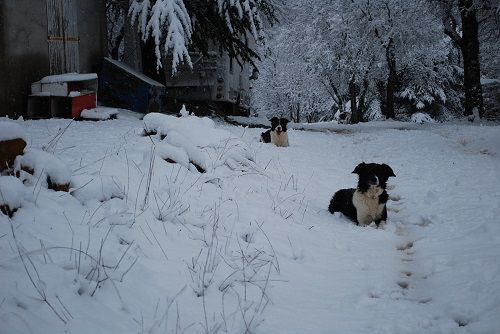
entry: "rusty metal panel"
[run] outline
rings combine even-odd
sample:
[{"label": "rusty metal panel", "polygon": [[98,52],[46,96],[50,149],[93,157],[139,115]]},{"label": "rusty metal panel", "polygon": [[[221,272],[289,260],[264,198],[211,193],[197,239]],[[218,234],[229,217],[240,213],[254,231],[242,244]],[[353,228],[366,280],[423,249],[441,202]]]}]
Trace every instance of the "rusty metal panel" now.
[{"label": "rusty metal panel", "polygon": [[62,0],[63,4],[63,22],[64,32],[65,42],[64,40],[65,48],[65,67],[66,72],[79,72],[79,39],[78,35],[77,12],[76,0]]},{"label": "rusty metal panel", "polygon": [[50,74],[60,74],[65,72],[65,63],[64,38],[63,15],[63,7],[62,0],[47,0],[47,17],[49,61]]}]

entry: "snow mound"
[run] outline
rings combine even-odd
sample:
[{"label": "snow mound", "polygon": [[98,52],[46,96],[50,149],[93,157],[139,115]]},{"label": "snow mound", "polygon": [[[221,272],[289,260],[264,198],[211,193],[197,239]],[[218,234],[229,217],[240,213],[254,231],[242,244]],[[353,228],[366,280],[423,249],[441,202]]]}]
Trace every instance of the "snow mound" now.
[{"label": "snow mound", "polygon": [[209,118],[205,117],[190,116],[178,117],[157,113],[148,113],[143,119],[145,132],[152,134],[158,133],[163,136],[168,136],[170,131],[176,131],[183,134],[187,138],[196,146],[203,147],[210,146],[216,144],[222,140],[230,139],[233,135],[228,131],[215,128],[215,122]]},{"label": "snow mound", "polygon": [[106,120],[116,118],[119,113],[119,111],[115,108],[101,107],[97,107],[99,108],[88,109],[84,109],[81,113],[80,117],[84,119],[91,120]]},{"label": "snow mound", "polygon": [[4,141],[16,139],[20,138],[26,141],[26,136],[24,135],[24,131],[22,127],[18,124],[16,122],[10,121],[0,121],[0,141]]},{"label": "snow mound", "polygon": [[149,135],[153,135],[157,133],[159,127],[163,124],[169,119],[174,119],[175,117],[158,113],[149,113],[144,116],[143,120],[143,126],[146,134]]},{"label": "snow mound", "polygon": [[411,117],[411,122],[420,124],[427,123],[435,123],[435,120],[429,115],[427,113],[417,112],[418,113],[414,113]]},{"label": "snow mound", "polygon": [[193,166],[201,173],[217,168],[224,165],[233,170],[240,169],[246,169],[252,165],[255,156],[246,143],[229,131],[217,128],[214,121],[209,118],[193,116],[183,107],[181,117],[156,113],[147,114],[143,119],[145,134],[150,135],[159,134],[163,144],[157,145],[156,154],[161,158],[170,162],[176,162],[194,171]]},{"label": "snow mound", "polygon": [[37,180],[38,178],[45,179],[50,179],[49,181],[55,184],[60,185],[69,184],[72,173],[68,166],[58,158],[47,152],[33,149],[28,151],[23,155],[16,158],[14,169],[19,172],[23,171],[33,175]]},{"label": "snow mound", "polygon": [[180,112],[179,112],[182,117],[186,117],[189,116],[189,112],[186,108],[184,104],[183,104],[181,109]]},{"label": "snow mound", "polygon": [[[176,117],[169,115],[154,113],[147,114],[143,120],[145,133],[150,135],[155,134],[159,134],[163,141],[171,145],[161,148],[161,153],[178,154],[179,163],[184,164],[185,159],[179,151],[173,152],[172,147],[178,147],[187,154],[190,163],[194,165],[198,171],[204,172],[210,169],[225,165],[232,169],[238,169],[238,167],[251,165],[254,160],[254,154],[249,150],[248,145],[229,131],[223,129],[217,128],[214,121],[209,118],[193,116],[183,106],[182,113],[182,117]],[[176,161],[172,156],[164,157]],[[164,152],[169,150],[172,152]]]},{"label": "snow mound", "polygon": [[96,176],[90,179],[87,177],[80,176],[78,177],[74,177],[71,182],[71,186],[74,190],[70,193],[81,202],[86,203],[92,200],[103,202],[107,201],[113,198],[118,198],[123,199],[125,196],[124,188],[118,180],[111,176]]},{"label": "snow mound", "polygon": [[0,207],[7,206],[11,212],[12,211],[20,207],[23,198],[24,190],[24,186],[20,180],[12,176],[0,176]]},{"label": "snow mound", "polygon": [[185,150],[182,148],[174,146],[165,142],[162,142],[158,144],[157,143],[155,152],[159,157],[168,162],[172,162],[177,163],[189,169],[190,161],[189,157]]}]

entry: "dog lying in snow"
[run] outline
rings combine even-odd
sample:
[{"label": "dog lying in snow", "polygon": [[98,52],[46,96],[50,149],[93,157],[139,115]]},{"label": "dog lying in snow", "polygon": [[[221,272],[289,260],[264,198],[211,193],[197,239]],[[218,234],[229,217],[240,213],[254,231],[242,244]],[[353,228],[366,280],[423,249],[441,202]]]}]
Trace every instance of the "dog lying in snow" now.
[{"label": "dog lying in snow", "polygon": [[265,143],[272,143],[279,147],[288,147],[289,145],[287,130],[287,125],[289,121],[285,118],[274,117],[270,119],[271,123],[271,129],[261,133],[261,141]]},{"label": "dog lying in snow", "polygon": [[389,196],[386,191],[388,177],[396,177],[391,167],[385,164],[369,163],[362,162],[351,172],[359,175],[358,185],[356,189],[342,189],[336,192],[331,200],[328,208],[331,213],[340,212],[361,226],[370,225],[373,221],[378,228],[384,225],[387,218],[387,210],[386,205]]}]

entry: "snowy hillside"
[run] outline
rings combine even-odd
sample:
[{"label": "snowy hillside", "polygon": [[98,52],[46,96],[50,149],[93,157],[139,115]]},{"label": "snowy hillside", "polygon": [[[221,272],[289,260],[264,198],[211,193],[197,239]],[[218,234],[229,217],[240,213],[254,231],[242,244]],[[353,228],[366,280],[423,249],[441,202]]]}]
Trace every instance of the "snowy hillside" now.
[{"label": "snowy hillside", "polygon": [[[75,122],[59,119],[16,122],[24,131],[30,151],[43,149],[71,171],[70,193],[51,190],[42,177],[25,175],[25,185],[16,184],[16,198],[21,206],[12,218],[0,214],[0,333],[298,333],[378,333],[382,334],[421,333],[500,333],[500,127],[463,124],[427,124],[375,123],[354,127],[337,125],[330,130],[324,123],[311,131],[289,130],[290,148],[281,148],[259,142],[261,129],[240,128],[190,116],[179,119],[146,119],[151,136],[144,136],[144,122],[131,113],[124,112],[115,120],[96,122]],[[353,168],[361,161],[388,163],[397,176],[389,181],[388,222],[384,229],[355,226],[343,217],[327,212],[329,200],[337,189],[356,186]],[[0,183],[2,194],[10,191],[11,179]]]}]

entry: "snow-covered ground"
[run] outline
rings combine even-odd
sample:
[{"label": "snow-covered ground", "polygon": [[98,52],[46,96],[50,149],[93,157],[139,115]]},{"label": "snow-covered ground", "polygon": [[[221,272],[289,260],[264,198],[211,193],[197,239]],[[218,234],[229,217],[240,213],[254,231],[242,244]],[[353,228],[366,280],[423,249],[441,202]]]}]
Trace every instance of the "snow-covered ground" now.
[{"label": "snow-covered ground", "polygon": [[[289,130],[290,148],[280,148],[258,142],[261,130],[195,121],[189,139],[194,147],[168,133],[162,146],[158,136],[140,137],[142,122],[135,114],[122,112],[117,120],[98,122],[71,122],[67,120],[45,120],[16,122],[25,129],[29,149],[45,149],[70,166],[72,194],[50,190],[39,179],[26,183],[21,207],[11,219],[0,213],[0,333],[384,333],[477,333],[492,334],[500,332],[500,147],[500,127],[463,124],[396,124],[352,127],[336,125],[330,132],[326,124],[316,131]],[[360,161],[389,163],[398,177],[390,179],[389,219],[385,229],[356,226],[340,216],[332,215],[326,210],[331,196],[337,189],[355,186],[356,180],[351,171]],[[203,158],[207,173],[202,174],[188,165],[192,151]],[[178,142],[189,158],[182,165],[163,161],[159,155],[187,156],[179,153]],[[203,138],[203,126],[210,127],[210,140]]]}]

